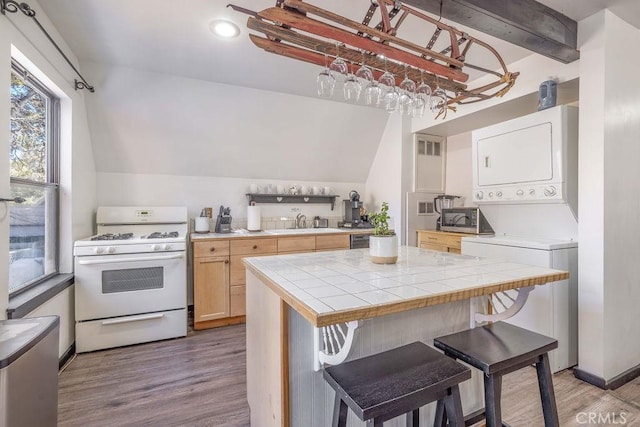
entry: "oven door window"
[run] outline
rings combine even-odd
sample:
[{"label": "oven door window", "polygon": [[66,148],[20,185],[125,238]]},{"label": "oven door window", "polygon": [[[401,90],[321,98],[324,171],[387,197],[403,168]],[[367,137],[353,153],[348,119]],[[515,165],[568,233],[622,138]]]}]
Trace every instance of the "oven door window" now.
[{"label": "oven door window", "polygon": [[105,294],[157,289],[162,289],[164,285],[164,267],[149,267],[147,268],[136,268],[112,270],[108,270],[102,271],[102,293]]}]

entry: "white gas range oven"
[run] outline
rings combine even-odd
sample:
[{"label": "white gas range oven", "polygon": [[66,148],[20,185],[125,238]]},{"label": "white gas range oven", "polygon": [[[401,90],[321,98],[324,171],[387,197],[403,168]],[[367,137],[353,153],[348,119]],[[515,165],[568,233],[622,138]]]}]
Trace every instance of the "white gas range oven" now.
[{"label": "white gas range oven", "polygon": [[74,243],[76,340],[76,352],[83,352],[176,337],[187,336],[187,282],[186,273],[187,257],[186,252],[188,225],[187,207],[100,207],[97,212],[97,235]]}]

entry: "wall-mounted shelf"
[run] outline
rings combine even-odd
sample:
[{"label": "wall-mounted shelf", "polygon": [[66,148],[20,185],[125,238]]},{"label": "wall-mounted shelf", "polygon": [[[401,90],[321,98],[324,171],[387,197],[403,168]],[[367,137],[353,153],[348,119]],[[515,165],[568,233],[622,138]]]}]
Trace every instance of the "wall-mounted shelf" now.
[{"label": "wall-mounted shelf", "polygon": [[263,194],[249,193],[245,195],[249,198],[249,203],[253,202],[258,203],[295,203],[299,204],[312,203],[327,203],[331,204],[331,210],[335,209],[334,208],[336,198],[341,197],[338,195],[313,195],[309,194],[305,195],[277,194]]}]

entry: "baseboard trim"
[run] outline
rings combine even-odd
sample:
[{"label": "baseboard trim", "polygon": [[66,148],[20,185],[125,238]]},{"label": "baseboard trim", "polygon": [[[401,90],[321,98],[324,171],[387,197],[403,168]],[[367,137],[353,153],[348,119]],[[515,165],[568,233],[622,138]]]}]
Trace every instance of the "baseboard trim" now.
[{"label": "baseboard trim", "polygon": [[64,353],[59,359],[59,371],[75,354],[75,342],[72,343],[72,344]]},{"label": "baseboard trim", "polygon": [[640,365],[638,365],[616,376],[609,380],[603,378],[585,371],[577,367],[573,369],[574,376],[579,379],[604,390],[614,390],[634,379],[640,376]]}]

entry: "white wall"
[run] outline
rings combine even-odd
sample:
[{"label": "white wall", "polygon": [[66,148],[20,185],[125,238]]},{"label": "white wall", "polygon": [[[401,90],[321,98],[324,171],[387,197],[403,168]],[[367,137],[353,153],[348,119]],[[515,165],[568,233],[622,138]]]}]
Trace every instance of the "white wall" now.
[{"label": "white wall", "polygon": [[[536,54],[532,54],[507,66],[511,72],[521,72],[514,85],[507,94],[502,97],[496,97],[486,101],[459,106],[456,113],[449,112],[446,118],[437,120],[427,113],[423,118],[412,120],[411,126],[412,132],[422,132],[435,134],[428,129],[436,125],[455,120],[468,116],[477,122],[483,122],[484,126],[517,117],[532,111],[527,104],[518,103],[517,108],[506,110],[499,109],[503,117],[489,116],[481,118],[475,118],[471,117],[475,113],[493,106],[514,100],[532,93],[537,92],[540,83],[546,80],[553,79],[560,83],[569,81],[579,77],[580,67],[579,69],[580,60],[568,64],[564,64]],[[479,87],[484,81],[488,82],[493,80],[492,76],[469,83],[469,87]]]},{"label": "white wall", "polygon": [[61,357],[69,348],[73,343],[75,339],[74,291],[73,286],[64,290],[31,312],[26,317],[35,317],[56,315],[60,317],[60,327],[58,356]]},{"label": "white wall", "polygon": [[265,176],[261,179],[226,178],[222,177],[105,173],[97,173],[98,205],[103,206],[135,205],[166,206],[187,206],[190,218],[199,215],[203,207],[213,207],[214,217],[217,213],[219,206],[231,207],[234,227],[244,227],[243,222],[246,218],[248,200],[245,194],[249,192],[249,186],[254,183],[264,187],[269,184],[288,186],[292,185],[312,187],[317,186],[330,186],[333,194],[340,195],[333,210],[329,204],[260,204],[262,217],[284,217],[293,218],[299,213],[305,214],[309,222],[316,215],[323,217],[342,217],[343,213],[342,199],[348,198],[349,192],[354,189],[364,196],[364,183],[350,183],[269,179]]},{"label": "white wall", "polygon": [[580,225],[579,279],[580,283],[579,308],[580,334],[579,365],[582,370],[608,380],[640,364],[640,341],[636,339],[640,313],[637,308],[640,295],[637,279],[640,275],[640,266],[636,261],[640,256],[638,212],[640,203],[635,195],[640,191],[640,147],[637,140],[640,129],[640,108],[637,102],[640,90],[637,72],[640,67],[640,59],[626,54],[628,47],[640,44],[640,31],[609,12],[604,10],[580,23],[581,52],[580,167],[580,191],[579,195]]},{"label": "white wall", "polygon": [[[145,174],[164,174],[180,176],[199,176],[294,180],[311,180],[327,182],[364,182],[387,120],[387,113],[380,109],[315,98],[296,96],[102,64],[87,62],[82,64],[95,83],[97,92],[87,102],[98,172]],[[340,96],[341,87],[336,89],[336,97]]]},{"label": "white wall", "polygon": [[407,163],[406,151],[412,152],[411,134],[409,130],[410,120],[398,114],[394,114],[390,117],[380,141],[379,147],[370,169],[366,183],[366,200],[371,204],[370,210],[379,211],[381,203],[385,201],[389,203],[389,214],[392,219],[390,226],[395,229],[400,241],[404,236],[403,214],[404,210],[406,186],[408,181],[404,175],[403,163]]},{"label": "white wall", "polygon": [[[69,66],[32,21],[21,14],[8,14],[0,19],[0,65],[4,70],[0,83],[4,88],[9,86],[10,59],[13,54],[30,72],[48,86],[61,100],[61,144],[60,161],[61,165],[60,188],[61,201],[60,222],[60,272],[71,272],[73,268],[72,246],[75,239],[85,236],[91,232],[91,213],[96,207],[95,182],[95,171],[92,147],[85,112],[84,97],[92,95],[87,92],[75,91],[73,85],[75,75]],[[2,256],[8,249],[8,220],[0,220],[0,284],[0,316],[5,317],[7,302],[7,256]],[[33,0],[29,5],[35,10],[39,20],[73,61],[77,63],[73,55],[37,3]],[[9,151],[7,126],[2,126],[0,132],[0,150],[7,158]],[[52,308],[50,313],[44,306],[38,313],[43,314],[61,314],[66,317],[61,321],[66,324],[73,323],[68,310],[60,310]],[[0,173],[0,188],[3,196],[8,193],[8,173],[3,167]],[[63,305],[73,306],[73,291],[69,289],[55,298],[64,299]],[[0,108],[0,122],[9,123],[9,111],[2,102]],[[70,345],[73,340],[71,336],[63,342]],[[0,206],[0,217],[4,207]]]},{"label": "white wall", "polygon": [[447,150],[446,156],[445,193],[464,197],[464,206],[473,206],[472,199],[472,145],[471,132],[466,132],[456,135],[448,136],[446,144]]}]

